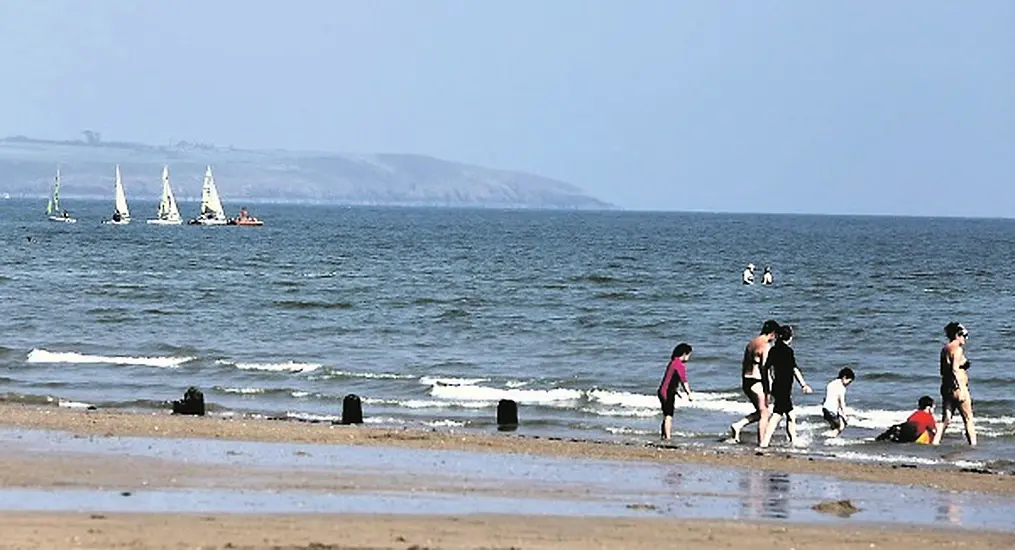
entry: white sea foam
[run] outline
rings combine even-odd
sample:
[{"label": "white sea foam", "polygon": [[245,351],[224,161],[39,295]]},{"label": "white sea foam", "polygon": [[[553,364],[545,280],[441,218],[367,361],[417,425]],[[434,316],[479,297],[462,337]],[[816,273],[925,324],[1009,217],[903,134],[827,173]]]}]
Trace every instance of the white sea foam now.
[{"label": "white sea foam", "polygon": [[[660,404],[657,396],[652,395],[596,389],[586,392],[590,401],[607,406],[618,406],[626,410],[632,409],[639,411],[635,416],[651,416],[660,413]],[[753,407],[744,400],[736,399],[737,394],[726,392],[704,392],[700,391],[694,393],[694,401],[687,400],[686,396],[682,395],[675,402],[676,408],[683,408],[705,410],[735,414],[746,414],[752,411]],[[622,416],[631,416],[628,412]]]},{"label": "white sea foam", "polygon": [[528,381],[511,380],[506,382],[505,386],[511,389],[525,387],[531,383]]},{"label": "white sea foam", "polygon": [[244,395],[265,393],[267,390],[263,388],[231,388],[227,387],[220,390],[225,393],[240,394]]},{"label": "white sea foam", "polygon": [[242,370],[252,370],[276,372],[291,372],[295,373],[304,372],[310,372],[321,368],[323,365],[316,363],[301,363],[292,361],[281,363],[250,363],[236,362],[224,360],[217,360],[216,364],[230,365]]},{"label": "white sea foam", "polygon": [[951,462],[938,459],[900,455],[878,454],[874,454],[850,451],[836,453],[836,458],[859,462],[873,462],[899,464],[899,463],[929,465],[938,465],[949,464],[961,467],[974,468],[980,468],[984,466],[983,462],[968,461],[962,460]]},{"label": "white sea foam", "polygon": [[299,420],[325,422],[338,421],[342,420],[340,416],[332,415],[324,415],[301,412],[287,411],[286,417]]},{"label": "white sea foam", "polygon": [[446,419],[441,420],[437,420],[425,422],[423,424],[432,427],[461,427],[466,425],[466,422],[461,421]]},{"label": "white sea foam", "polygon": [[477,401],[494,402],[504,399],[512,400],[524,404],[559,404],[565,402],[574,403],[583,397],[583,392],[579,390],[557,388],[546,390],[503,389],[474,385],[434,385],[430,391],[431,395],[437,398],[456,401]]},{"label": "white sea foam", "polygon": [[302,391],[293,391],[289,394],[294,398],[300,398],[310,396],[311,394],[310,392]]},{"label": "white sea foam", "polygon": [[334,371],[330,371],[327,375],[316,375],[309,378],[312,380],[331,379],[337,377],[359,378],[368,379],[413,379],[417,377],[411,375],[397,374],[393,373],[373,372]]},{"label": "white sea foam", "polygon": [[636,409],[643,409],[655,411],[659,409],[659,401],[656,396],[596,389],[588,391],[588,397],[593,401],[608,406],[617,406]]},{"label": "white sea foam", "polygon": [[446,408],[454,406],[465,408],[472,408],[474,409],[494,407],[498,404],[494,401],[458,401],[410,399],[406,400],[363,398],[361,403],[372,405],[395,406],[413,409],[436,408]]},{"label": "white sea foam", "polygon": [[88,403],[71,401],[65,400],[58,400],[58,407],[77,409],[86,409],[95,406]]},{"label": "white sea foam", "polygon": [[467,386],[475,385],[479,383],[487,381],[489,379],[477,378],[463,378],[445,377],[437,378],[424,376],[419,379],[419,382],[424,385]]},{"label": "white sea foam", "polygon": [[[618,427],[608,426],[604,429],[610,433],[616,435],[649,435],[657,433],[656,431],[642,430],[629,427]],[[681,434],[672,434],[678,436]]]},{"label": "white sea foam", "polygon": [[366,416],[363,420],[365,424],[379,424],[384,425],[401,424],[405,424],[404,420],[392,417],[376,417]]},{"label": "white sea foam", "polygon": [[658,410],[654,409],[618,409],[614,408],[608,409],[600,409],[587,407],[580,409],[580,411],[601,416],[632,417],[652,417],[660,414]]},{"label": "white sea foam", "polygon": [[174,368],[194,359],[193,357],[146,357],[90,355],[73,352],[52,352],[42,349],[32,349],[25,360],[30,363],[73,364],[106,364],[144,366],[167,368]]}]

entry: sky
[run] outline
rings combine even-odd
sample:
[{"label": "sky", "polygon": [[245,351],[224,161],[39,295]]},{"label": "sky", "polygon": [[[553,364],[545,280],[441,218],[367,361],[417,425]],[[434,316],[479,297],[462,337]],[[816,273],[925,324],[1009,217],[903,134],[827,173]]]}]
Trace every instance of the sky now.
[{"label": "sky", "polygon": [[880,214],[1015,217],[1015,3],[1009,0],[864,2],[840,1],[396,0],[149,0],[2,0],[0,6],[0,134],[73,140],[88,128],[108,139],[164,144],[187,140],[239,147],[366,153],[416,153],[497,168],[521,170],[564,180],[623,208],[652,210]]}]

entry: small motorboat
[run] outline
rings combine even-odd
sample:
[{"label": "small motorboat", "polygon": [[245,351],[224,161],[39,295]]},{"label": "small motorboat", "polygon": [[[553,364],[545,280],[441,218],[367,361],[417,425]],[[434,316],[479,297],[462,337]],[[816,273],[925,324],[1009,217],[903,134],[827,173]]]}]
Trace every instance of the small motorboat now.
[{"label": "small motorboat", "polygon": [[239,216],[233,218],[228,221],[228,225],[245,226],[263,226],[264,222],[255,217],[249,215],[245,207],[241,209]]}]

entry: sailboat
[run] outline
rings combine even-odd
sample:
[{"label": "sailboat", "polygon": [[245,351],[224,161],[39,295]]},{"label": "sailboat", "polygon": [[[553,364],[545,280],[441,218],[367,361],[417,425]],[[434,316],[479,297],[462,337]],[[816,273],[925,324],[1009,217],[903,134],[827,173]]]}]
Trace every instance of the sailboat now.
[{"label": "sailboat", "polygon": [[60,175],[60,171],[58,167],[54,181],[53,193],[47,205],[46,213],[50,221],[68,223],[76,223],[77,219],[70,217],[69,212],[65,210],[61,211],[59,201]]},{"label": "sailboat", "polygon": [[158,209],[156,218],[147,220],[147,224],[164,225],[179,225],[182,221],[175,198],[170,185],[168,166],[164,166],[162,177],[162,194]]},{"label": "sailboat", "polygon": [[130,215],[126,200],[123,184],[122,183],[119,165],[116,165],[115,178],[115,210],[111,219],[102,221],[105,224],[125,225],[130,223]]},{"label": "sailboat", "polygon": [[195,225],[227,225],[227,219],[217,191],[212,173],[211,167],[208,166],[205,173],[202,191],[201,211],[200,216],[189,221],[188,224]]}]

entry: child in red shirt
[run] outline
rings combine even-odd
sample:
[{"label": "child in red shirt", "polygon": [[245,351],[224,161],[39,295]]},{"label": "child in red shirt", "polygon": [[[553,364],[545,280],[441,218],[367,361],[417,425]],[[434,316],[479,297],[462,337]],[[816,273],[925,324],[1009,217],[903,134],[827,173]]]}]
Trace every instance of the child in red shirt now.
[{"label": "child in red shirt", "polygon": [[907,443],[913,442],[926,444],[932,442],[937,429],[937,425],[933,415],[934,401],[930,396],[924,396],[919,399],[918,410],[911,414],[904,423],[895,425],[876,438],[877,441],[887,441]]}]

